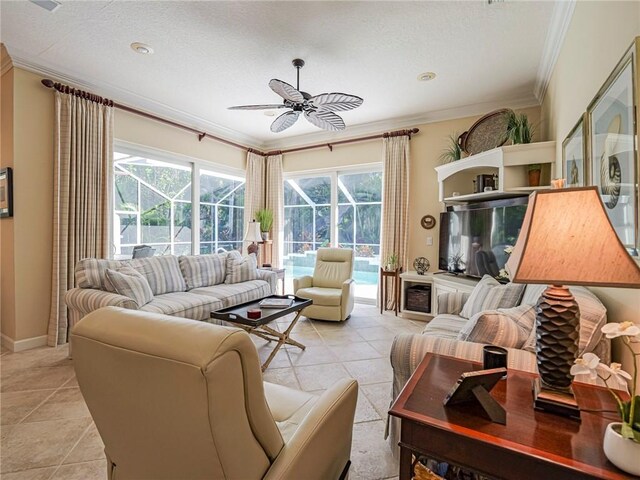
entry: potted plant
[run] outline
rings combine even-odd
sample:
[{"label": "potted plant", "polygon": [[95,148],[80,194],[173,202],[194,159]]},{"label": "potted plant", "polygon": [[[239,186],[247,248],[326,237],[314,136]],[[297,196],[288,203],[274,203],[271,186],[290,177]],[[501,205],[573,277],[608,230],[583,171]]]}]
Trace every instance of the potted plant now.
[{"label": "potted plant", "polygon": [[[640,476],[640,411],[640,397],[637,392],[638,372],[638,359],[640,352],[635,351],[634,346],[640,344],[640,328],[631,321],[619,323],[609,323],[600,329],[610,339],[621,337],[623,344],[631,353],[633,358],[634,372],[633,377],[621,368],[619,362],[608,365],[601,363],[599,357],[592,353],[587,353],[582,357],[577,359],[571,369],[571,375],[587,374],[593,380],[600,378],[614,398],[622,421],[610,423],[606,428],[603,444],[605,456],[617,467],[631,474]],[[608,384],[612,380],[621,385],[631,384],[631,392],[630,399],[625,402]]]},{"label": "potted plant", "polygon": [[541,164],[530,164],[528,167],[528,178],[529,186],[533,187],[541,185],[540,184],[541,168]]},{"label": "potted plant", "polygon": [[445,149],[439,157],[440,161],[444,164],[453,162],[461,159],[462,155],[462,150],[458,142],[458,134],[452,134],[447,137],[447,145]]},{"label": "potted plant", "polygon": [[511,141],[512,144],[526,144],[531,143],[535,130],[534,126],[530,123],[526,114],[517,114],[513,111],[508,115],[507,130],[507,139]]},{"label": "potted plant", "polygon": [[255,217],[256,221],[260,223],[260,227],[263,240],[265,241],[269,240],[270,233],[273,223],[273,214],[272,210],[268,209],[260,209],[255,213]]},{"label": "potted plant", "polygon": [[397,269],[398,257],[399,256],[395,253],[391,253],[387,258],[386,267],[385,265],[385,270],[389,271],[393,271]]}]

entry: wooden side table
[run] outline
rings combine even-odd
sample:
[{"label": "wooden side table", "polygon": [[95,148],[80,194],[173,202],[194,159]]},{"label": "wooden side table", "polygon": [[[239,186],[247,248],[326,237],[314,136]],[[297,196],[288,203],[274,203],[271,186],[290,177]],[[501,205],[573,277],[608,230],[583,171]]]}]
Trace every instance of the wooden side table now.
[{"label": "wooden side table", "polygon": [[[402,272],[402,266],[394,270],[386,270],[380,267],[380,276],[379,280],[380,288],[380,314],[384,311],[391,310],[395,311],[395,315],[398,316],[400,301],[400,275]],[[394,300],[390,309],[388,307],[388,295],[389,291],[388,286],[388,280],[390,280],[392,291],[394,294]]]},{"label": "wooden side table", "polygon": [[420,364],[390,410],[390,415],[401,418],[401,437],[400,480],[412,479],[412,455],[422,455],[467,469],[493,478],[510,479],[538,478],[547,480],[612,479],[632,478],[617,468],[606,459],[602,446],[604,432],[608,424],[619,419],[615,413],[616,406],[611,395],[605,388],[574,382],[573,389],[582,413],[580,422],[552,414],[534,410],[531,386],[537,375],[510,369],[506,380],[502,380],[491,390],[491,395],[507,412],[506,426],[489,421],[480,406],[472,403],[446,407],[441,403],[462,372],[482,369],[481,364],[429,353]]}]

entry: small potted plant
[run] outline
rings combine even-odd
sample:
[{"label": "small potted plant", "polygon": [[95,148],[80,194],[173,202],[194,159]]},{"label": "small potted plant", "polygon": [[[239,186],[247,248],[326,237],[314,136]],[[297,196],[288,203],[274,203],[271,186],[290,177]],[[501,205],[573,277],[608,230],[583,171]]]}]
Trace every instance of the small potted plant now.
[{"label": "small potted plant", "polygon": [[444,164],[453,162],[462,159],[462,150],[458,142],[458,134],[452,134],[447,137],[447,145],[439,157],[440,161]]},{"label": "small potted plant", "polygon": [[539,186],[540,184],[541,168],[541,164],[529,164],[528,167],[528,178],[529,186],[534,187]]},{"label": "small potted plant", "polygon": [[390,271],[394,271],[397,269],[398,257],[398,256],[395,252],[390,254],[387,258],[386,267],[385,265],[385,270]]},{"label": "small potted plant", "polygon": [[[640,352],[635,351],[634,346],[640,344],[640,328],[631,321],[619,323],[610,323],[602,327],[602,332],[610,339],[621,337],[623,344],[631,353],[633,358],[634,372],[633,376],[621,369],[619,362],[608,365],[601,363],[599,357],[592,353],[587,353],[582,357],[577,359],[571,369],[571,375],[587,374],[591,380],[601,379],[614,398],[622,421],[610,423],[605,432],[603,447],[605,455],[614,465],[630,474],[640,476],[640,410],[640,397],[637,393],[638,371],[638,359]],[[619,387],[631,384],[630,399],[625,401],[609,386],[610,381],[615,381]]]},{"label": "small potted plant", "polygon": [[269,240],[270,236],[270,232],[273,224],[273,212],[269,209],[260,209],[255,213],[255,217],[256,221],[260,223],[260,227],[263,240],[265,241]]},{"label": "small potted plant", "polygon": [[507,125],[507,139],[511,141],[512,144],[526,144],[531,143],[535,130],[534,126],[530,123],[526,114],[516,114],[514,111],[509,114]]}]

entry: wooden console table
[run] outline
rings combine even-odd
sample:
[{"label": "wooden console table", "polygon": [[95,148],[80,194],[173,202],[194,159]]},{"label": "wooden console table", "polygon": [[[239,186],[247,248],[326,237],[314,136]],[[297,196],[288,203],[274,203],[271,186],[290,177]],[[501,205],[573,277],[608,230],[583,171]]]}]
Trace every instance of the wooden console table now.
[{"label": "wooden console table", "polygon": [[388,413],[401,419],[401,437],[400,480],[412,479],[412,455],[422,455],[468,469],[493,478],[504,479],[516,479],[533,478],[549,480],[584,479],[624,479],[631,478],[608,461],[603,453],[602,444],[605,428],[610,422],[619,420],[615,413],[601,413],[602,410],[615,411],[615,404],[610,394],[605,388],[574,382],[574,391],[581,410],[599,410],[597,414],[583,411],[581,422],[534,410],[531,386],[535,374],[513,370],[509,370],[507,379],[499,382],[490,393],[507,411],[507,425],[494,424],[487,418],[479,405],[469,404],[444,407],[442,401],[462,372],[482,369],[480,364],[448,357],[428,354],[418,367]]}]

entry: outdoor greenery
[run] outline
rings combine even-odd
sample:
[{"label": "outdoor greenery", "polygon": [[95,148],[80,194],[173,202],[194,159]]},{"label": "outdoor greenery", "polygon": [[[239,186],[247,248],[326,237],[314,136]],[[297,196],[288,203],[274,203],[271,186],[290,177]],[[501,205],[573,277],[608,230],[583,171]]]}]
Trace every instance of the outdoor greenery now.
[{"label": "outdoor greenery", "polygon": [[129,253],[134,244],[153,244],[157,254],[190,254],[194,214],[199,214],[201,249],[202,253],[222,248],[236,248],[241,244],[243,228],[244,182],[217,175],[213,172],[202,170],[200,177],[200,211],[194,213],[191,202],[192,194],[191,185],[192,167],[149,160],[136,157],[115,162],[114,208],[120,224],[119,253]]},{"label": "outdoor greenery", "polygon": [[[382,172],[377,172],[339,175],[338,179],[337,230],[339,247],[354,248],[359,257],[374,257],[379,255],[381,211]],[[303,253],[324,246],[331,246],[331,177],[319,176],[285,181],[284,189],[285,209],[284,227],[285,247],[285,255],[292,253]]]}]

